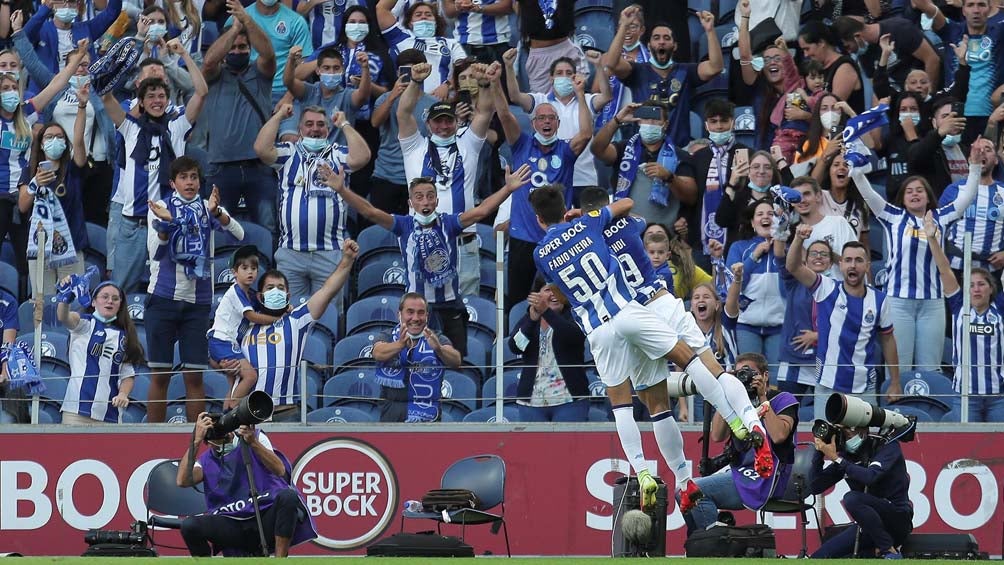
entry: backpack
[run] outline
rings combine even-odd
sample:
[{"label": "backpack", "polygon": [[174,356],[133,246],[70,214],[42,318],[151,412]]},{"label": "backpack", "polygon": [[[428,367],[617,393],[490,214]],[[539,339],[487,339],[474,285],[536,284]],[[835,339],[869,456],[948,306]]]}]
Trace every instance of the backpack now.
[{"label": "backpack", "polygon": [[776,557],[775,537],[772,528],[766,525],[755,524],[747,526],[733,526],[717,525],[709,529],[694,531],[687,539],[685,543],[685,549],[687,557]]}]

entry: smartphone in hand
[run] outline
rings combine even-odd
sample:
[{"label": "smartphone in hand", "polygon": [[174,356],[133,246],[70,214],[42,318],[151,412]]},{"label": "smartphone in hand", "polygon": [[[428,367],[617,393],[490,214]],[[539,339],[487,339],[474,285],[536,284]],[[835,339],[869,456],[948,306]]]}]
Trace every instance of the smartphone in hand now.
[{"label": "smartphone in hand", "polygon": [[412,79],[411,78],[411,65],[407,65],[399,67],[399,77],[402,77],[404,83],[410,83]]}]

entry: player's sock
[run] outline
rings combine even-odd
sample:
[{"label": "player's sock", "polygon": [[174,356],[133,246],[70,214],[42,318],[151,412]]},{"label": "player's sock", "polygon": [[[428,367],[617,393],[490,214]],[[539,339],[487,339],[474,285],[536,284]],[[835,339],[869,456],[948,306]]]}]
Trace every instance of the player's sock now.
[{"label": "player's sock", "polygon": [[722,388],[729,403],[734,409],[736,414],[742,421],[742,423],[746,430],[752,431],[755,426],[761,425],[756,408],[753,407],[746,389],[743,385],[736,377],[729,373],[724,373],[719,376],[718,381]]},{"label": "player's sock", "polygon": [[696,354],[689,362],[685,368],[686,373],[691,376],[699,392],[715,408],[725,421],[729,422],[735,418],[736,412],[728,401],[726,394],[719,382]]},{"label": "player's sock", "polygon": [[675,476],[677,485],[683,485],[692,478],[691,467],[687,464],[684,454],[684,444],[681,432],[678,425],[670,411],[665,411],[651,416],[654,434],[662,456]]},{"label": "player's sock", "polygon": [[635,472],[639,474],[643,471],[649,471],[648,466],[644,456],[640,431],[634,417],[632,404],[612,406],[612,410],[615,420],[617,432],[623,450]]}]

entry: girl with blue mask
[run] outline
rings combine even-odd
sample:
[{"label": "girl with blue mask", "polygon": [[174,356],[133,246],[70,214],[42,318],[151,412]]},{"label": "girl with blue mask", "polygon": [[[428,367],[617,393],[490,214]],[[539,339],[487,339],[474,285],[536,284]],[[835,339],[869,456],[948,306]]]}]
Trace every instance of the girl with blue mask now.
[{"label": "girl with blue mask", "polygon": [[[69,350],[60,354],[68,355],[71,373],[77,377],[68,380],[61,410],[63,424],[118,423],[122,414],[128,406],[134,383],[135,366],[145,364],[143,347],[125,304],[125,293],[114,283],[107,280],[88,293],[91,298],[91,306],[84,315],[70,310],[70,303],[80,299],[74,292],[87,292],[86,284],[70,293],[61,293],[56,312],[58,321],[70,331]],[[73,283],[68,276],[61,282],[68,286]]]},{"label": "girl with blue mask", "polygon": [[441,100],[448,100],[451,88],[457,86],[449,84],[456,62],[469,58],[462,45],[452,37],[447,37],[444,31],[445,23],[439,15],[439,4],[422,1],[411,2],[402,19],[395,12],[397,2],[393,0],[380,0],[369,5],[376,4],[376,25],[370,24],[371,29],[380,29],[391,53],[400,53],[409,49],[416,49],[423,52],[427,63],[432,67],[432,71],[422,84],[425,92]]}]

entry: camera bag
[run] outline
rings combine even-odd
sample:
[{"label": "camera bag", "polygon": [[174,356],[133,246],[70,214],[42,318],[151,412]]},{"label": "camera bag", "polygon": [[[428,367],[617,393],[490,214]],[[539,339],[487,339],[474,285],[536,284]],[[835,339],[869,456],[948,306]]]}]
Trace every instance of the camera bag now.
[{"label": "camera bag", "polygon": [[421,500],[424,511],[429,512],[434,512],[451,511],[463,509],[475,509],[479,507],[480,503],[477,497],[472,491],[465,489],[433,489],[426,493]]},{"label": "camera bag", "polygon": [[776,557],[776,546],[774,532],[770,526],[758,524],[744,526],[731,526],[717,525],[708,529],[694,531],[687,539],[685,543],[686,557]]},{"label": "camera bag", "polygon": [[474,557],[473,547],[464,543],[458,538],[454,536],[443,536],[430,531],[415,533],[400,532],[367,546],[367,556],[402,557]]},{"label": "camera bag", "polygon": [[141,545],[107,543],[105,544],[96,544],[89,546],[82,555],[83,557],[158,557],[157,551],[152,548]]}]

